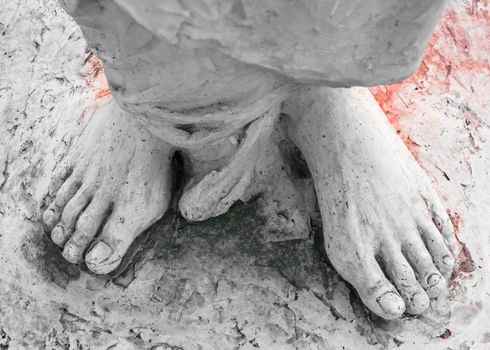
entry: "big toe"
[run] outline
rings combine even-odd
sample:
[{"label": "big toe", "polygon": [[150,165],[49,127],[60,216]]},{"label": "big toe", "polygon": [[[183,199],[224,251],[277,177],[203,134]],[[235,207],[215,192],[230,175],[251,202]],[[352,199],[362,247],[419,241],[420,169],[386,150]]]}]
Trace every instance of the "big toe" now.
[{"label": "big toe", "polygon": [[382,317],[389,320],[399,318],[405,311],[405,305],[402,299],[399,294],[395,291],[391,285],[382,287],[383,292],[372,293],[366,297],[367,301],[364,302],[371,304],[376,301],[375,307],[380,306],[382,313],[374,311]]},{"label": "big toe", "polygon": [[[371,258],[367,257],[362,260],[364,261],[357,262],[357,268],[344,268],[340,266],[345,264],[335,264],[335,259],[332,260],[338,272],[350,283],[354,286],[363,302],[372,312],[385,319],[390,320],[398,318],[405,312],[405,303],[393,285],[388,281],[374,257]],[[339,258],[339,262],[343,261]]]},{"label": "big toe", "polygon": [[93,243],[85,255],[85,261],[88,268],[95,273],[100,274],[106,274],[115,270],[120,264],[125,254],[130,246],[137,237],[140,234],[160,218],[164,214],[164,210],[156,215],[150,215],[143,209],[127,207],[121,210],[115,208],[108,218],[100,236]]},{"label": "big toe", "polygon": [[[86,253],[85,260],[88,268],[92,271],[96,273],[103,274],[108,273],[116,269],[119,265],[121,261],[122,256],[125,252],[125,251],[120,254],[114,254],[115,250],[110,245],[103,241],[98,241],[92,246],[87,254]],[[117,255],[114,257],[112,256]]]}]

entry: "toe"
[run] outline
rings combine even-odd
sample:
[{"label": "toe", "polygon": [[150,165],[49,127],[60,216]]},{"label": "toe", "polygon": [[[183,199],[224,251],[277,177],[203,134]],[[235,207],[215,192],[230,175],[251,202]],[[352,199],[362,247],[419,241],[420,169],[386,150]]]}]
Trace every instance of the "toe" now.
[{"label": "toe", "polygon": [[416,273],[417,278],[420,284],[424,289],[430,298],[433,298],[447,291],[447,284],[445,279],[437,269],[431,257],[421,239],[419,238],[407,243],[403,245],[402,250]]},{"label": "toe", "polygon": [[43,214],[43,220],[46,227],[48,231],[51,231],[58,222],[65,206],[72,198],[77,192],[81,185],[81,184],[73,179],[68,179],[61,187],[58,191],[55,199]]},{"label": "toe", "polygon": [[118,267],[124,254],[114,254],[115,250],[108,244],[104,241],[100,240],[94,244],[84,258],[89,269],[96,273],[103,274],[109,273]]},{"label": "toe", "polygon": [[57,193],[60,188],[63,184],[68,178],[71,174],[73,170],[73,167],[64,162],[58,166],[57,167],[51,179],[48,189],[48,193],[52,196]]},{"label": "toe", "polygon": [[450,278],[454,268],[455,261],[441,234],[435,225],[431,222],[419,225],[419,231],[423,241],[428,250],[431,255],[435,265],[441,273],[445,278]]},{"label": "toe", "polygon": [[429,305],[430,301],[428,296],[417,281],[414,271],[400,250],[396,252],[387,252],[383,254],[383,262],[387,275],[396,287],[405,302],[407,313],[415,315],[423,313]]},{"label": "toe", "polygon": [[405,311],[405,305],[403,300],[391,283],[383,276],[374,276],[369,276],[369,280],[365,286],[362,286],[361,298],[365,304],[367,306],[378,315],[389,320],[399,318]]},{"label": "toe", "polygon": [[64,246],[68,237],[68,234],[65,234],[65,230],[64,229],[61,225],[56,225],[51,232],[51,238],[52,240],[57,246],[62,247]]},{"label": "toe", "polygon": [[[90,201],[91,195],[90,196],[91,191],[86,188],[81,188],[66,205],[61,216],[61,220],[56,226],[51,233],[51,238],[56,244],[61,245],[71,236],[78,218],[83,210]],[[72,262],[76,262],[65,253],[70,250],[65,248],[62,255],[69,261]]]},{"label": "toe", "polygon": [[80,262],[91,241],[93,240],[102,225],[110,207],[110,203],[100,198],[94,198],[88,206],[83,211],[80,215],[76,223],[76,227],[71,237],[67,242],[63,252],[64,257],[69,261],[74,262]]},{"label": "toe", "polygon": [[451,252],[454,257],[458,257],[460,250],[460,245],[457,240],[452,223],[437,194],[433,187],[428,185],[422,192],[421,195],[424,200],[431,215],[433,221],[439,231],[442,235],[445,243]]},{"label": "toe", "polygon": [[[403,301],[399,294],[396,292],[388,281],[379,282],[383,283],[382,284],[382,288],[378,289],[384,291],[375,293],[375,299],[378,304],[381,308],[383,312],[379,315],[386,319],[394,319],[398,318],[403,314],[405,310],[405,306]],[[370,296],[373,297],[374,295]]]},{"label": "toe", "polygon": [[48,231],[53,229],[59,220],[61,214],[62,208],[58,207],[60,206],[55,206],[53,202],[47,210],[43,213],[43,221]]},{"label": "toe", "polygon": [[403,300],[395,288],[387,279],[383,273],[379,265],[373,255],[372,259],[366,256],[358,267],[348,269],[336,268],[347,281],[352,284],[359,294],[363,302],[371,311],[384,318],[389,320],[398,318],[405,312],[405,305]]},{"label": "toe", "polygon": [[[103,274],[108,273],[116,269],[121,262],[123,257],[136,237],[162,216],[163,212],[152,220],[148,220],[144,212],[136,210],[129,211],[135,208],[126,207],[120,209],[116,207],[110,215],[107,220],[100,235],[90,248],[85,256],[85,261],[89,269],[96,273]],[[144,222],[141,221],[145,218]]]}]

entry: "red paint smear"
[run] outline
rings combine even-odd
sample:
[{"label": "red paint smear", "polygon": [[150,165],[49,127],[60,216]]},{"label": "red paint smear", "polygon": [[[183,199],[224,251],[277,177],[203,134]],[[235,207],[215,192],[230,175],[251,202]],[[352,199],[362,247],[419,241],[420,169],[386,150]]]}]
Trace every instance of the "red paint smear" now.
[{"label": "red paint smear", "polygon": [[464,243],[459,240],[459,236],[460,228],[463,222],[463,221],[459,213],[450,211],[448,208],[447,212],[453,226],[456,238],[461,247],[461,251],[458,256],[457,261],[456,268],[455,266],[454,276],[458,276],[461,277],[461,273],[470,273],[475,271],[476,269],[475,265],[472,259],[471,254]]},{"label": "red paint smear", "polygon": [[106,88],[107,89],[103,89],[99,90],[95,98],[98,99],[108,96],[111,94],[110,89]]},{"label": "red paint smear", "polygon": [[[411,100],[406,101],[401,97],[399,93],[404,87],[403,83],[401,84],[371,88],[371,91],[392,125],[414,157],[418,159],[417,151],[418,145],[410,139],[409,135],[404,132],[400,124],[400,119],[403,118],[408,117],[413,110],[413,104]],[[402,107],[398,106],[398,102],[402,102]]]},{"label": "red paint smear", "polygon": [[463,11],[458,11],[455,4],[444,13],[439,25],[426,51],[421,65],[416,73],[406,80],[398,84],[372,88],[371,91],[392,124],[416,159],[418,145],[411,141],[407,132],[400,121],[407,118],[419,108],[425,97],[432,95],[443,95],[451,92],[453,84],[457,84],[471,92],[469,99],[483,107],[487,99],[479,97],[479,93],[486,94],[486,91],[473,91],[473,78],[490,73],[490,23],[489,0],[473,0],[470,4],[466,4]]},{"label": "red paint smear", "polygon": [[453,226],[456,236],[457,237],[458,237],[460,229],[460,227],[462,223],[462,219],[459,213],[454,212],[454,213],[450,210],[448,208],[447,213]]},{"label": "red paint smear", "polygon": [[107,84],[107,81],[104,72],[102,63],[91,51],[87,50],[86,53],[87,55],[84,61],[84,65],[87,69],[82,73],[82,77],[86,83],[88,89],[94,92],[94,101],[89,106],[85,108],[77,119],[77,123],[81,123],[83,120],[88,110],[97,108],[96,101],[111,95],[111,92]]},{"label": "red paint smear", "polygon": [[79,124],[84,120],[85,115],[87,111],[87,107],[85,107],[82,111],[78,118],[77,117],[76,123]]},{"label": "red paint smear", "polygon": [[457,262],[453,275],[455,277],[463,278],[462,273],[471,273],[475,271],[476,267],[473,260],[472,259],[470,251],[468,249],[464,243],[460,242],[462,248],[460,253],[457,259]]}]

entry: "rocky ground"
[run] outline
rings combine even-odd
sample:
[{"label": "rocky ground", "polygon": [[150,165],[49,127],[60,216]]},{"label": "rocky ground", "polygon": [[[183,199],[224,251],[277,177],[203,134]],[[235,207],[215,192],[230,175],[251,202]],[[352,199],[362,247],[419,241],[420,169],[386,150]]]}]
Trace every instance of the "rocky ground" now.
[{"label": "rocky ground", "polygon": [[403,84],[373,89],[374,94],[407,145],[434,180],[473,262],[462,267],[452,283],[453,311],[450,319],[432,314],[386,322],[370,314],[362,305],[355,292],[338,277],[322,251],[315,216],[311,221],[311,231],[288,229],[280,210],[267,198],[259,198],[247,204],[236,205],[229,213],[201,224],[187,223],[171,211],[133,246],[131,255],[116,274],[109,276],[93,276],[83,267],[66,263],[41,229],[40,212],[50,176],[57,162],[67,151],[75,135],[83,126],[94,100],[104,94],[103,78],[96,60],[87,52],[79,30],[53,0],[0,0],[0,217],[0,349],[350,349],[486,349],[490,348],[488,264],[490,250],[489,185],[490,146],[485,142],[489,138],[490,86],[490,6],[488,1],[455,0],[444,16],[419,72]]}]

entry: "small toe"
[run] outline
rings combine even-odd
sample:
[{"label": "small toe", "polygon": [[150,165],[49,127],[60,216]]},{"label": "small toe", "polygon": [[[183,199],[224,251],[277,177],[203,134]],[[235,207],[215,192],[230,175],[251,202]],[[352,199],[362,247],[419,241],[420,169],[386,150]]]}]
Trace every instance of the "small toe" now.
[{"label": "small toe", "polygon": [[434,298],[443,293],[447,292],[448,289],[446,280],[441,274],[435,266],[433,261],[421,239],[405,244],[402,248],[408,260],[415,271],[418,280],[420,284],[424,289],[430,298]]},{"label": "small toe", "polygon": [[73,230],[78,219],[78,218],[84,209],[89,203],[91,199],[91,195],[92,191],[87,187],[81,187],[65,206],[62,213],[60,221],[57,226],[63,227],[65,233],[71,233]]},{"label": "small toe", "polygon": [[68,178],[71,174],[73,170],[72,166],[65,162],[64,162],[58,166],[57,167],[51,179],[48,189],[48,193],[51,197],[52,196],[57,193],[60,188],[63,184]]},{"label": "small toe", "polygon": [[451,275],[454,269],[455,261],[441,234],[435,225],[431,222],[424,225],[419,225],[419,231],[423,241],[428,250],[431,255],[435,265],[441,273],[445,278],[450,278]]},{"label": "small toe", "polygon": [[81,259],[81,248],[77,245],[69,241],[65,244],[65,245],[63,249],[62,256],[69,262],[74,264],[78,263]]},{"label": "small toe", "polygon": [[407,313],[415,315],[423,313],[428,307],[430,303],[428,295],[422,288],[416,278],[414,271],[406,259],[401,252],[397,252],[393,253],[386,253],[383,257],[383,262],[388,276],[395,286],[405,302]]},{"label": "small toe", "polygon": [[430,299],[426,292],[422,289],[417,292],[413,293],[409,298],[406,303],[411,306],[407,309],[408,314],[417,315],[421,314],[426,311],[430,304]]},{"label": "small toe", "polygon": [[58,225],[59,226],[54,227],[52,231],[51,232],[51,238],[54,243],[59,247],[63,247],[67,240],[68,236],[62,226]]},{"label": "small toe", "polygon": [[54,228],[56,224],[59,220],[60,215],[60,211],[55,209],[54,207],[48,207],[43,214],[43,221],[48,230]]},{"label": "small toe", "polygon": [[438,196],[437,192],[435,190],[432,186],[427,186],[427,187],[421,194],[421,195],[425,202],[430,213],[432,219],[437,228],[442,235],[445,243],[452,254],[451,255],[455,257],[459,255],[461,249],[460,245],[457,240],[452,223]]},{"label": "small toe", "polygon": [[48,231],[51,231],[58,222],[62,213],[64,209],[67,204],[77,192],[81,185],[81,183],[68,179],[61,187],[58,191],[56,197],[49,207],[48,207],[43,215],[43,220],[46,227]]},{"label": "small toe", "polygon": [[[61,246],[65,242],[71,237],[75,227],[78,217],[91,200],[90,192],[86,187],[79,190],[67,204],[64,209],[61,218],[61,220],[51,233],[51,237],[56,244]],[[76,252],[78,251],[78,247],[73,244],[68,244],[68,241],[63,249],[63,255],[68,262],[76,263],[80,260],[76,256]]]}]

